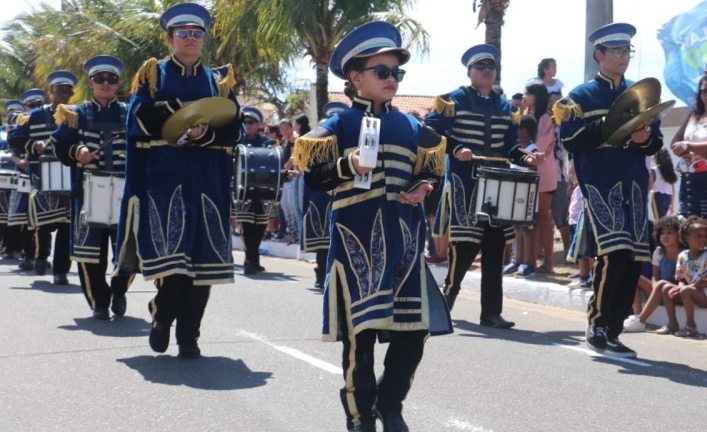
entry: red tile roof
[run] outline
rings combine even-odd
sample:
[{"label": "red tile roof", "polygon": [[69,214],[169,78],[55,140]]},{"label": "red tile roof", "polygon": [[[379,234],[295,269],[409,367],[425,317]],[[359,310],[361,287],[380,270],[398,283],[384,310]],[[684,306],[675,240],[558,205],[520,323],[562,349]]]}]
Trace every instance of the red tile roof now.
[{"label": "red tile roof", "polygon": [[[416,110],[423,118],[428,110],[432,109],[433,103],[435,96],[402,95],[401,95],[396,95],[392,104],[402,112],[409,113]],[[336,101],[343,102],[350,106],[351,100],[342,93],[344,92],[329,92],[329,101]]]}]

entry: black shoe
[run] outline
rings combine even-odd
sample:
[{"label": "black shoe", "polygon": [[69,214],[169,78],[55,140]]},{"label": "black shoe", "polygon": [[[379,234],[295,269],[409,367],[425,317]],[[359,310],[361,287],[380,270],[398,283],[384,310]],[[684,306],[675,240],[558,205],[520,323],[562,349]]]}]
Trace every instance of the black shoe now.
[{"label": "black shoe", "polygon": [[124,316],[126,311],[127,303],[125,293],[120,295],[112,295],[111,309],[116,316]]},{"label": "black shoe", "polygon": [[21,270],[25,270],[25,271],[34,269],[34,265],[32,261],[33,260],[24,259],[18,264],[18,268]]},{"label": "black shoe", "polygon": [[510,329],[515,326],[515,323],[504,319],[500,315],[492,316],[480,319],[480,325],[490,327],[501,329]]},{"label": "black shoe", "polygon": [[607,347],[607,332],[605,327],[588,325],[585,337],[587,346],[592,350],[596,352],[601,353],[605,351]]},{"label": "black shoe", "polygon": [[34,263],[34,268],[36,275],[41,276],[45,275],[46,274],[47,264],[48,264],[46,259],[36,259]]},{"label": "black shoe", "polygon": [[53,278],[53,284],[56,285],[68,285],[69,283],[68,279],[66,274],[55,274]]},{"label": "black shoe", "polygon": [[615,338],[606,341],[606,345],[605,354],[612,356],[626,358],[637,358],[637,352],[629,348],[619,341],[618,337]]},{"label": "black shoe", "polygon": [[159,353],[164,353],[167,349],[169,345],[170,333],[170,328],[161,326],[155,322],[153,322],[151,331],[149,337],[149,343],[152,350]]},{"label": "black shoe", "polygon": [[249,264],[245,264],[243,268],[243,274],[246,275],[251,275],[259,273],[258,268],[255,266]]},{"label": "black shoe", "polygon": [[263,272],[265,272],[265,268],[263,266],[259,265],[258,265],[256,266],[255,267],[256,271],[260,273]]},{"label": "black shoe", "polygon": [[322,289],[323,287],[323,282],[319,281],[315,281],[314,286],[315,289]]},{"label": "black shoe", "polygon": [[380,411],[376,408],[376,417],[380,419],[383,425],[383,432],[409,432],[409,429],[404,420],[402,416],[401,412],[386,412]]},{"label": "black shoe", "polygon": [[349,432],[376,432],[376,428],[375,424],[363,424],[356,426],[353,429],[349,429]]},{"label": "black shoe", "polygon": [[192,359],[199,358],[201,354],[199,347],[196,343],[192,343],[188,344],[179,344],[179,352],[178,356],[183,358]]},{"label": "black shoe", "polygon": [[110,319],[110,315],[109,311],[107,307],[103,308],[96,308],[93,312],[93,318],[99,320],[108,320]]},{"label": "black shoe", "polygon": [[457,296],[458,295],[446,295],[446,294],[443,296],[448,308],[449,312],[451,312],[454,306]]}]

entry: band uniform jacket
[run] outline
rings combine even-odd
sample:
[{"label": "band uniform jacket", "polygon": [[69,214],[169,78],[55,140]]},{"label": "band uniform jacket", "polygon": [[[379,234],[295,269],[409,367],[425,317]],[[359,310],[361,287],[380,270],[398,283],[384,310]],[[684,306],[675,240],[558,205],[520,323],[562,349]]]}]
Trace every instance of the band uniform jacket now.
[{"label": "band uniform jacket", "polygon": [[[230,65],[216,69],[208,68],[200,62],[194,65],[192,74],[175,56],[162,60],[150,59],[143,64],[132,82],[132,95],[128,106],[126,180],[118,232],[118,249],[117,274],[126,275],[142,272],[146,281],[180,273],[191,277],[195,286],[228,283],[233,281],[233,265],[230,227],[231,185],[233,158],[229,151],[241,135],[242,115],[233,90],[235,79]],[[202,136],[183,145],[164,141],[161,130],[166,119],[183,105],[207,97],[227,97],[236,104],[237,113],[230,124],[220,128],[208,127]]]}]

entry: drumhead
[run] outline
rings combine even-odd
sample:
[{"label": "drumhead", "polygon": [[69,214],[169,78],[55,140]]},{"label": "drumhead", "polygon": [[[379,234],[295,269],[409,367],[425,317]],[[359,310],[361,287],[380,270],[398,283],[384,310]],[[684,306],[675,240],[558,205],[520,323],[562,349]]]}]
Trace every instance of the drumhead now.
[{"label": "drumhead", "polygon": [[234,162],[233,185],[233,192],[234,200],[238,202],[246,202],[252,200],[258,200],[264,202],[275,202],[279,200],[284,178],[282,147],[270,147],[266,148],[247,146],[242,144],[237,146]]},{"label": "drumhead", "polygon": [[537,182],[539,179],[539,174],[535,171],[529,169],[523,168],[516,169],[493,167],[480,166],[477,170],[477,175],[484,178],[500,180],[525,180],[525,182]]}]

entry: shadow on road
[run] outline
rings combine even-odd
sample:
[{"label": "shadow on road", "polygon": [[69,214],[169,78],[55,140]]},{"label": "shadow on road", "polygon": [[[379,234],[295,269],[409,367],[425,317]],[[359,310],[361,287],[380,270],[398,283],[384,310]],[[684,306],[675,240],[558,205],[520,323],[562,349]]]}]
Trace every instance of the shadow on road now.
[{"label": "shadow on road", "polygon": [[[75,325],[71,326],[69,325],[59,326],[60,329],[72,331],[88,331],[98,336],[119,337],[146,337],[149,335],[151,324],[143,319],[126,316],[114,318],[108,321],[98,320],[91,317],[81,318],[74,318]],[[91,311],[87,309],[87,314]]]},{"label": "shadow on road", "polygon": [[[521,329],[513,329],[509,330],[499,329],[484,326],[464,320],[453,320],[456,335],[466,337],[477,337],[507,340],[522,343],[536,345],[547,345],[560,344],[574,346],[580,345],[580,341],[584,336],[584,332],[578,331],[555,331],[542,333],[538,332]],[[460,333],[460,331],[467,331],[474,333]]]},{"label": "shadow on road", "polygon": [[[11,287],[11,289],[24,290],[40,291],[53,294],[81,294],[82,292],[80,286],[75,284],[61,285],[54,285],[50,280],[34,280],[27,286]],[[40,277],[46,277],[45,275]]]},{"label": "shadow on road", "polygon": [[235,390],[253,388],[265,385],[273,373],[267,372],[252,372],[242,360],[223,357],[201,357],[197,359],[186,359],[165,355],[158,356],[141,356],[119,359],[117,361],[140,373],[146,381],[159,384],[186,386],[191,388],[209,390]]}]

